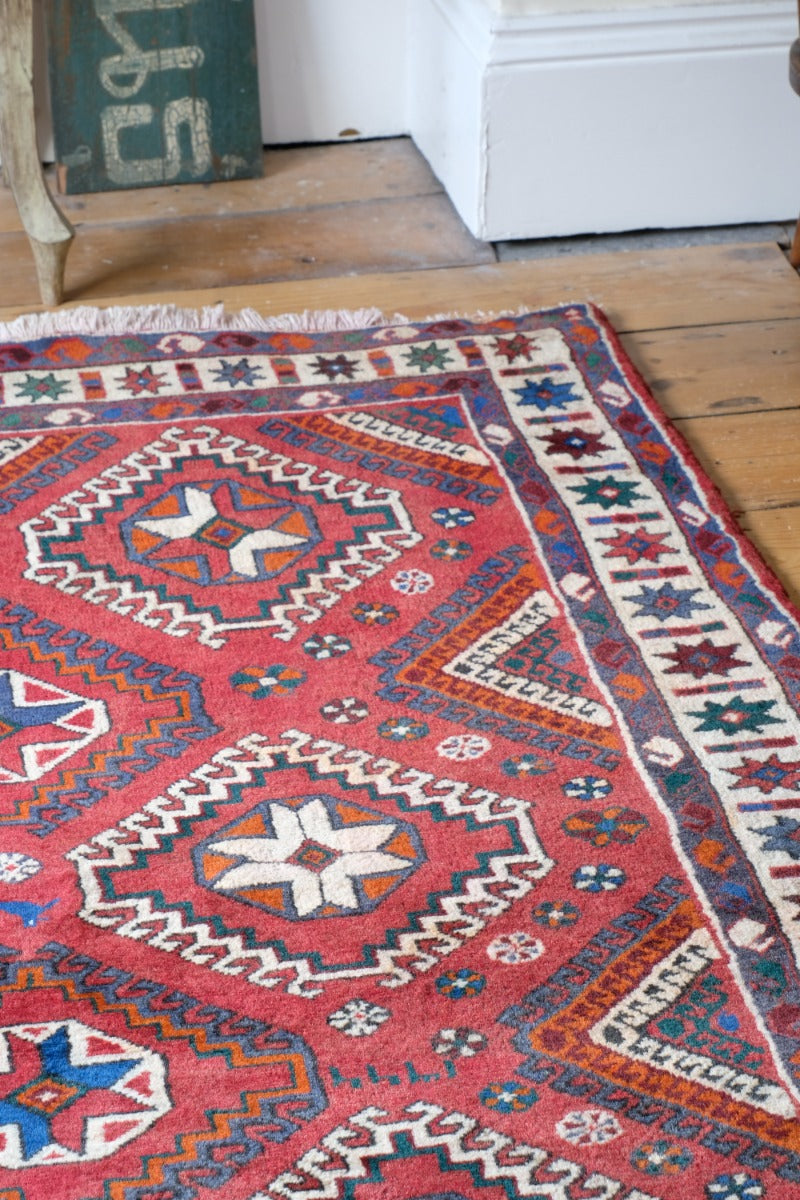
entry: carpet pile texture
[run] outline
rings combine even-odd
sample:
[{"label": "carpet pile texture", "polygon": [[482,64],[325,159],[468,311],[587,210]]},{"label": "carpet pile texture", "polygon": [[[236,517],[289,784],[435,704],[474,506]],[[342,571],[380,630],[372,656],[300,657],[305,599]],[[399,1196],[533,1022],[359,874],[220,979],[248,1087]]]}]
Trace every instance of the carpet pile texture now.
[{"label": "carpet pile texture", "polygon": [[580,305],[521,315],[313,330],[311,320],[211,329],[192,323],[0,338],[0,1200],[787,1200],[800,1190],[800,633],[797,617],[653,402],[600,312]]}]

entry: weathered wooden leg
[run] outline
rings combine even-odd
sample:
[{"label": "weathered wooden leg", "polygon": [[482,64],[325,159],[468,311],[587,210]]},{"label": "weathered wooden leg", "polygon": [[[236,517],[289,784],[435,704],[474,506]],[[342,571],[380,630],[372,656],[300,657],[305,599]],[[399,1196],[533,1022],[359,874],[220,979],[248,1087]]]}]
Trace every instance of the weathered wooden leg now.
[{"label": "weathered wooden leg", "polygon": [[33,252],[42,302],[48,305],[58,304],[62,301],[65,260],[74,232],[53,201],[43,177],[36,140],[33,87],[33,0],[0,0],[0,148],[5,176],[11,188]]}]

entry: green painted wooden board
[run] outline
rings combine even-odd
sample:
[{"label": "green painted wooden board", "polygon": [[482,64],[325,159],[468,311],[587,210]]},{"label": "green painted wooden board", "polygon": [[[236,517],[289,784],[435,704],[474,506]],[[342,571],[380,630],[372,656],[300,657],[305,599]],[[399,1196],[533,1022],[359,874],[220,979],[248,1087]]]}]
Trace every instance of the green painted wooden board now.
[{"label": "green painted wooden board", "polygon": [[252,177],[263,173],[253,0],[47,0],[49,64],[59,188],[66,193]]}]

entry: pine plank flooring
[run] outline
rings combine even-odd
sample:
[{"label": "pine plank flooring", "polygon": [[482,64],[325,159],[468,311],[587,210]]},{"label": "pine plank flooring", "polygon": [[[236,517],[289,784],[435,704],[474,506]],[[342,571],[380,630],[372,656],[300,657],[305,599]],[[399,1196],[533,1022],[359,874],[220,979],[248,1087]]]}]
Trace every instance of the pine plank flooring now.
[{"label": "pine plank flooring", "polygon": [[[263,179],[219,185],[198,185],[60,198],[60,206],[80,233],[70,252],[67,271],[67,291],[89,303],[121,294],[214,287],[220,280],[229,285],[249,285],[271,280],[340,276],[351,272],[412,270],[495,261],[494,250],[469,235],[431,171],[407,139],[267,152]],[[3,274],[15,279],[15,295],[23,305],[35,305],[38,291],[27,267],[31,255],[8,192],[0,197],[0,262]]]},{"label": "pine plank flooring", "polygon": [[[407,139],[268,151],[263,180],[61,199],[79,233],[66,272],[70,305],[172,302],[194,307],[222,301],[230,311],[249,306],[267,315],[306,310],[375,307],[415,319],[434,313],[514,310],[589,299],[603,308],[663,410],[688,441],[746,532],[795,600],[800,603],[800,281],[776,243],[707,246],[497,262],[494,249],[471,238],[421,157]],[[8,193],[0,191],[0,320],[37,309],[31,259]]]}]

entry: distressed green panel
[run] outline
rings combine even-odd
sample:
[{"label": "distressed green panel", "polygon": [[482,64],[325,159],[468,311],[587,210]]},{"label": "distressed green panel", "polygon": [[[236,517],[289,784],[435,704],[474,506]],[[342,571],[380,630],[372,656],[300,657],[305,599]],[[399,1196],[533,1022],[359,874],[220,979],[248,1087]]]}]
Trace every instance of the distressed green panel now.
[{"label": "distressed green panel", "polygon": [[56,151],[61,189],[68,193],[258,176],[262,173],[262,160],[253,0],[48,0],[49,61]]}]

